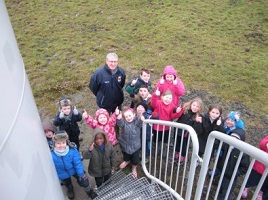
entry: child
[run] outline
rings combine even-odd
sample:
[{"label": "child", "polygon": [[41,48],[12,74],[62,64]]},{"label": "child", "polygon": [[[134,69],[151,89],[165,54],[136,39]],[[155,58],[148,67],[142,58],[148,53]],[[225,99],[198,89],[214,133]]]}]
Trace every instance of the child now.
[{"label": "child", "polygon": [[43,125],[43,129],[48,143],[48,145],[50,148],[51,150],[53,147],[53,139],[54,135],[57,130],[57,129],[49,120],[45,120],[42,124]]},{"label": "child", "polygon": [[[181,117],[176,121],[179,123],[186,124],[192,126],[195,130],[196,123],[201,123],[202,117],[201,118],[201,113],[203,109],[203,101],[198,97],[197,97],[185,103],[183,107],[183,113]],[[182,136],[183,131],[181,130],[177,132],[176,150],[175,159],[180,161],[180,163],[182,163],[186,154],[187,145],[188,139],[188,133],[186,130]],[[182,137],[183,137],[182,151],[180,152],[181,143]]]},{"label": "child", "polygon": [[[151,103],[151,105],[155,112],[159,113],[159,118],[160,120],[171,121],[176,118],[178,118],[182,115],[183,109],[180,107],[176,107],[174,103],[173,102],[173,96],[171,91],[169,90],[163,92],[161,96],[161,100],[159,100],[160,92],[157,88],[154,94],[153,92]],[[153,134],[154,132],[153,138],[153,142],[158,142],[162,141],[162,137],[164,137],[164,145],[163,154],[165,158],[166,156],[167,144],[169,136],[169,126],[166,126],[155,124],[153,126]],[[157,133],[158,135],[158,141],[156,141],[157,139]]]},{"label": "child", "polygon": [[78,151],[80,146],[79,141],[80,130],[78,124],[76,123],[82,120],[82,114],[77,110],[75,106],[72,105],[71,101],[67,98],[61,98],[59,101],[59,111],[55,117],[53,123],[54,125],[59,127],[59,130],[64,130],[68,134],[70,141],[75,143],[77,147]]},{"label": "child", "polygon": [[137,94],[141,85],[146,85],[148,89],[148,90],[152,91],[150,79],[150,70],[146,69],[147,68],[142,68],[140,74],[141,75],[137,78],[128,83],[125,88],[126,92],[128,92],[130,94],[132,93]]},{"label": "child", "polygon": [[96,128],[94,134],[94,141],[90,146],[83,154],[83,158],[86,159],[90,159],[90,161],[88,167],[88,171],[89,175],[95,177],[95,181],[98,188],[99,187],[110,178],[115,169],[116,163],[116,152],[112,145],[108,141],[106,134],[102,129],[98,128]]},{"label": "child", "polygon": [[[226,194],[229,186],[230,182],[232,176],[238,160],[240,152],[238,149],[234,148],[231,152],[229,159],[228,157],[228,162],[226,168],[221,185],[219,192],[219,194],[217,200],[222,200],[226,198]],[[236,183],[237,177],[245,174],[247,171],[250,161],[249,162],[249,157],[247,154],[243,154],[237,171],[228,197],[227,198],[228,199],[230,198],[232,193],[234,190]],[[221,151],[222,151],[222,155],[219,159],[217,164],[217,168],[221,171],[223,169],[227,155],[228,155],[229,146],[227,143],[223,143]],[[233,139],[237,139],[243,141],[245,141],[245,131],[242,129],[235,129],[231,131],[230,135]]]},{"label": "child", "polygon": [[118,114],[117,119],[117,125],[121,128],[121,132],[119,140],[120,146],[122,150],[123,158],[124,161],[119,165],[120,169],[124,169],[131,161],[132,167],[132,175],[137,178],[137,166],[139,162],[139,154],[141,146],[140,129],[142,126],[142,122],[144,119],[144,117],[137,118],[133,109],[129,107],[125,107],[121,114],[117,108],[116,113]]},{"label": "child", "polygon": [[[242,198],[247,198],[248,194],[249,187],[257,186],[261,178],[263,173],[266,168],[266,166],[257,160],[254,162],[253,169],[246,184],[246,186],[242,194]],[[267,176],[258,194],[257,199],[257,200],[261,200],[268,195],[268,178]],[[259,148],[265,152],[268,153],[268,136],[264,137],[259,144]]]},{"label": "child", "polygon": [[64,131],[60,131],[55,134],[55,135],[53,139],[53,147],[54,147],[51,151],[51,155],[56,169],[59,180],[66,186],[69,199],[73,199],[74,198],[74,194],[73,187],[71,179],[72,176],[76,178],[79,185],[79,186],[84,187],[85,190],[88,196],[92,198],[92,199],[96,197],[97,195],[94,191],[90,189],[90,184],[88,176],[85,174],[83,165],[81,161],[79,152],[78,151],[72,143],[67,144],[68,138],[68,134]]},{"label": "child", "polygon": [[226,134],[230,134],[232,130],[239,128],[243,129],[244,131],[244,122],[240,119],[240,115],[239,113],[235,111],[231,111],[227,116],[224,127],[225,129]]},{"label": "child", "polygon": [[148,108],[151,110],[152,110],[150,103],[151,101],[151,94],[149,92],[148,86],[144,85],[141,85],[138,91],[138,94],[136,95],[133,93],[130,94],[131,99],[133,106],[133,108],[136,108],[138,103],[143,101],[144,102],[146,103]]},{"label": "child", "polygon": [[194,126],[198,137],[199,143],[199,156],[202,157],[204,153],[207,141],[209,134],[213,131],[225,132],[221,117],[222,113],[222,109],[219,105],[215,104],[211,105],[210,105],[208,109],[208,112],[202,116],[200,124],[199,122],[195,123],[196,125]]},{"label": "child", "polygon": [[164,91],[169,90],[171,91],[173,96],[173,100],[172,100],[175,106],[178,106],[180,103],[180,96],[182,96],[185,94],[185,90],[184,85],[182,81],[177,75],[177,73],[174,67],[172,66],[166,66],[164,69],[163,74],[161,78],[157,83],[155,87],[156,88],[161,91],[160,92],[161,95]]},{"label": "child", "polygon": [[101,108],[97,110],[95,115],[95,119],[90,116],[85,109],[82,115],[83,119],[84,119],[88,126],[92,127],[93,129],[98,128],[102,129],[107,135],[109,143],[110,142],[113,146],[118,143],[117,142],[115,128],[116,122],[116,118],[115,111],[110,117],[108,111],[102,108]]}]

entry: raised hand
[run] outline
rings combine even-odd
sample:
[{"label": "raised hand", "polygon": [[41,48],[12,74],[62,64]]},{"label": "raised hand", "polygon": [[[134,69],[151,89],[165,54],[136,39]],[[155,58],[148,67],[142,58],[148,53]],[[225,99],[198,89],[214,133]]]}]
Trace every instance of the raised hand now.
[{"label": "raised hand", "polygon": [[138,78],[137,78],[133,80],[132,79],[131,86],[134,86],[137,82]]},{"label": "raised hand", "polygon": [[92,145],[90,145],[89,150],[90,152],[93,151],[94,147],[94,141]]},{"label": "raised hand", "polygon": [[163,75],[160,80],[160,84],[164,84],[164,80]]},{"label": "raised hand", "polygon": [[78,115],[79,113],[77,109],[76,110],[76,106],[74,106],[73,113],[74,115]]},{"label": "raised hand", "polygon": [[174,81],[173,79],[173,85],[177,85],[178,82],[176,78]]},{"label": "raised hand", "polygon": [[82,116],[83,118],[84,119],[88,118],[88,114],[86,110],[84,108]]},{"label": "raised hand", "polygon": [[160,92],[158,87],[155,92],[156,97],[157,96],[160,96]]}]

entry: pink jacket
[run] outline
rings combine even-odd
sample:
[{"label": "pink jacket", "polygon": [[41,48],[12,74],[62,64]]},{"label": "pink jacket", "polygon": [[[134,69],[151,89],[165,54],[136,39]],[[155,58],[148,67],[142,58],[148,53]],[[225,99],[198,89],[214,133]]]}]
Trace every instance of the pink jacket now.
[{"label": "pink jacket", "polygon": [[[114,112],[110,117],[109,114],[106,109],[101,108],[96,111],[95,119],[93,118],[89,115],[88,116],[85,120],[85,121],[89,126],[93,128],[93,129],[98,128],[102,129],[106,134],[108,139],[112,145],[115,145],[117,141],[116,136],[115,128],[114,128],[116,124],[116,116]],[[100,114],[102,114],[106,115],[107,119],[108,119],[106,124],[104,125],[103,125],[98,122],[98,118]]]},{"label": "pink jacket", "polygon": [[[253,166],[253,169],[260,174],[263,174],[264,170],[265,170],[266,166],[260,162],[256,160]],[[268,136],[264,137],[266,138],[263,138],[259,144],[260,149],[267,153],[268,153],[268,149],[267,149],[266,145],[268,142]]]},{"label": "pink jacket", "polygon": [[[164,77],[164,83],[162,84],[160,84],[161,79],[158,81],[155,87],[155,91],[158,87],[158,89],[160,92],[161,95],[164,91],[169,90],[173,93],[173,102],[175,106],[178,106],[180,102],[179,103],[180,99],[179,98],[185,94],[185,89],[184,85],[182,81],[177,75],[177,73],[174,67],[172,66],[166,66],[164,69],[162,76]],[[174,75],[177,80],[177,85],[175,85],[172,83],[170,83],[165,80],[165,74]]]},{"label": "pink jacket", "polygon": [[[154,110],[155,113],[156,111],[159,115],[159,118],[160,120],[171,121],[176,118],[179,118],[183,113],[183,108],[179,113],[175,113],[173,112],[176,107],[172,102],[168,105],[166,105],[161,101],[163,100],[159,100],[158,96],[154,95],[156,94],[154,92],[151,99],[151,105]],[[158,126],[160,128],[157,130],[162,131],[164,128],[164,130],[168,130],[169,128],[169,126],[165,126],[165,128],[161,125],[154,124],[153,127],[154,131],[155,129],[156,131]]]}]

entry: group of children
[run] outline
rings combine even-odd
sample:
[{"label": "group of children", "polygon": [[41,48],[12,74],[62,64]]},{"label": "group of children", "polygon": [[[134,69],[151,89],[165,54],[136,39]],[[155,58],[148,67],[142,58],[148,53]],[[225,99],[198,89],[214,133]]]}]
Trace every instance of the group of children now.
[{"label": "group of children", "polygon": [[[88,168],[88,173],[95,178],[96,185],[99,186],[110,178],[116,167],[116,153],[114,147],[119,141],[123,156],[123,161],[119,166],[120,170],[124,168],[131,162],[133,176],[137,178],[137,166],[140,160],[139,156],[141,147],[141,133],[142,121],[145,119],[158,119],[168,121],[174,121],[192,126],[197,134],[199,142],[199,156],[203,156],[208,136],[211,131],[216,130],[227,134],[231,136],[244,141],[245,137],[244,124],[238,112],[234,111],[230,112],[225,120],[222,118],[222,108],[218,105],[214,104],[209,106],[207,112],[203,114],[204,106],[203,101],[198,97],[192,99],[181,106],[179,98],[185,94],[185,90],[184,85],[173,66],[166,66],[160,79],[153,90],[150,80],[150,71],[142,68],[139,78],[133,80],[126,85],[125,89],[129,94],[131,101],[131,105],[124,108],[120,111],[117,107],[114,113],[109,114],[107,110],[101,108],[96,111],[95,117],[90,116],[85,109],[82,115],[71,102],[69,98],[63,98],[59,100],[59,110],[53,122],[54,125],[44,122],[44,129],[59,178],[67,188],[69,199],[74,197],[70,176],[74,176],[77,180],[79,185],[85,188],[88,195],[92,198],[96,197],[96,194],[90,187],[86,173],[82,169],[82,164],[79,152],[79,137],[80,131],[77,123],[83,119],[88,126],[92,127],[95,131],[92,143],[82,154],[84,159],[91,159]],[[146,135],[146,152],[151,147],[150,140],[152,132],[152,141],[156,143],[163,140],[164,144],[163,155],[165,155],[169,136],[169,127],[155,124],[148,128]],[[177,134],[175,160],[182,164],[186,155],[187,142],[189,135],[187,131],[180,130]],[[116,124],[120,129],[120,134],[118,139],[115,129]],[[64,176],[64,170],[69,162],[68,172],[68,176]],[[64,132],[58,133],[55,126],[59,127],[59,130]],[[253,182],[249,182],[248,187],[252,186]],[[220,193],[226,190],[222,187]],[[60,157],[67,157],[61,161]],[[219,172],[221,167],[218,162]],[[246,167],[248,161],[244,162]]]}]

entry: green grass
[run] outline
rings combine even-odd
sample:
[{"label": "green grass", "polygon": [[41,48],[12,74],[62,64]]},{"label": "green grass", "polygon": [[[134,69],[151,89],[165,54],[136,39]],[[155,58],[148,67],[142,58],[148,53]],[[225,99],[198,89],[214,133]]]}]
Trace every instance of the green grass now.
[{"label": "green grass", "polygon": [[262,115],[266,115],[268,111],[267,97],[268,67],[268,2],[264,0],[238,0],[233,3],[229,1],[204,1],[198,0],[188,1],[166,0],[111,0],[107,1],[93,0],[81,0],[71,1],[47,0],[15,1],[7,0],[6,3],[15,33],[37,104],[48,106],[62,95],[71,94],[86,87],[90,76],[98,66],[103,65],[107,52],[116,52],[119,56],[119,64],[124,68],[132,68],[137,69],[142,66],[149,67],[161,75],[164,65],[174,65],[187,88],[192,88],[209,91],[209,94],[235,102],[241,102]]}]

